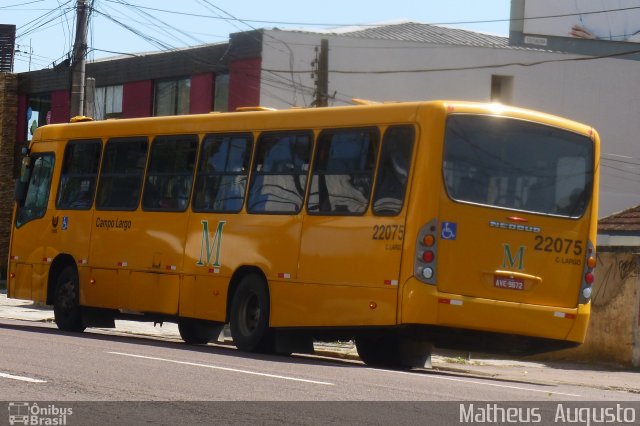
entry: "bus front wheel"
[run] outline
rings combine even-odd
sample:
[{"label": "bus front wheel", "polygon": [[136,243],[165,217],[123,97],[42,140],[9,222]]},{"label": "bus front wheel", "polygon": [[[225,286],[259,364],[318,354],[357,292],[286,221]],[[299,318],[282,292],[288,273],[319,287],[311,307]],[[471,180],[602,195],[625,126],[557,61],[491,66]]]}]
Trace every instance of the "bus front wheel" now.
[{"label": "bus front wheel", "polygon": [[66,266],[57,277],[55,289],[54,308],[54,316],[57,327],[63,331],[82,332],[85,328],[82,322],[81,308],[79,302],[79,280],[76,270],[71,266]]},{"label": "bus front wheel", "polygon": [[272,352],[274,345],[273,333],[269,328],[269,322],[270,306],[267,285],[262,278],[257,275],[253,274],[243,277],[234,294],[231,305],[230,320],[230,329],[235,346],[242,351],[251,352]]}]

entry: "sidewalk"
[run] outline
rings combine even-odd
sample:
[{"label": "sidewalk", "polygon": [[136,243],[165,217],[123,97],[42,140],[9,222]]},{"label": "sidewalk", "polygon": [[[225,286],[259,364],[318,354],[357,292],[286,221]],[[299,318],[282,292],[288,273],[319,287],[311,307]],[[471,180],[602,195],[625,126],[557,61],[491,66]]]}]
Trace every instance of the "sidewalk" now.
[{"label": "sidewalk", "polygon": [[[432,358],[433,369],[438,371],[504,380],[522,381],[532,383],[563,384],[636,393],[640,393],[640,372],[622,369],[611,366],[556,362],[532,362],[510,359],[493,359],[474,357],[470,359],[447,352],[436,352]],[[53,322],[53,313],[51,308],[38,306],[29,301],[8,299],[4,290],[0,290],[0,318],[5,319],[39,322]],[[168,323],[154,327],[153,323],[142,323],[116,320],[116,329],[99,329],[104,331],[127,334],[151,336],[171,340],[181,341],[176,324]],[[316,342],[314,345],[317,355],[343,359],[358,360],[357,352],[352,342]],[[225,343],[231,343],[226,338]]]}]

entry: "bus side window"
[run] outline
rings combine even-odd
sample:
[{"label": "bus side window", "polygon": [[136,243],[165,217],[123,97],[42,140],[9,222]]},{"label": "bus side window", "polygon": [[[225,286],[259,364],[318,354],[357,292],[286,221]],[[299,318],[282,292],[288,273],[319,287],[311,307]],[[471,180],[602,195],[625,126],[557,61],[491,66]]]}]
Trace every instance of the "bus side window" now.
[{"label": "bus side window", "polygon": [[247,208],[250,213],[267,213],[294,214],[300,211],[306,188],[307,177],[312,139],[312,132],[298,132],[272,133],[263,133],[258,142],[253,170],[253,175],[250,185],[248,204]]},{"label": "bus side window", "polygon": [[368,206],[371,191],[379,138],[377,128],[358,128],[352,129],[324,130],[319,137],[307,208],[309,214],[340,215],[364,214]]},{"label": "bus side window", "polygon": [[96,208],[102,210],[135,210],[138,206],[147,156],[148,142],[146,137],[138,137],[134,138],[115,138],[108,141],[105,148],[98,186]]},{"label": "bus side window", "polygon": [[52,176],[54,165],[54,154],[37,154],[32,157],[32,168],[25,201],[23,206],[19,207],[16,213],[16,227],[19,227],[30,221],[43,217],[46,213],[50,190]]},{"label": "bus side window", "polygon": [[377,215],[391,216],[399,214],[403,205],[411,162],[415,133],[413,126],[391,126],[385,132],[373,200],[373,212]]},{"label": "bus side window", "polygon": [[253,139],[251,134],[221,134],[206,136],[202,145],[197,174],[192,209],[198,212],[239,212],[243,205],[252,148]]},{"label": "bus side window", "polygon": [[80,210],[86,210],[90,209],[93,201],[96,185],[102,145],[100,140],[78,140],[68,142],[66,146],[56,204],[57,209]]},{"label": "bus side window", "polygon": [[157,136],[152,143],[143,196],[142,209],[152,211],[185,211],[188,205],[191,192],[197,149],[197,135],[173,135],[171,136]]}]

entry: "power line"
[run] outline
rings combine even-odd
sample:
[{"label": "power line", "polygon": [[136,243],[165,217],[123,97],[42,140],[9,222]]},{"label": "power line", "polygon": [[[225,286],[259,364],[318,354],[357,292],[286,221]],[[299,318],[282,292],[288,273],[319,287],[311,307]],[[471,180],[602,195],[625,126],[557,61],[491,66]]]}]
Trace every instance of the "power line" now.
[{"label": "power line", "polygon": [[635,168],[640,167],[640,164],[636,163],[619,160],[610,159],[606,158],[602,158],[603,161],[607,161],[620,164],[627,165],[628,168]]},{"label": "power line", "polygon": [[[66,13],[64,16],[64,21],[61,16],[60,21],[63,31],[65,40],[65,44],[64,49],[66,52],[70,51],[72,47],[72,43],[71,39],[73,35],[71,27],[69,22],[69,18]],[[62,6],[59,0],[55,0],[61,8]],[[65,20],[66,22],[66,28],[65,30],[64,22]],[[75,19],[75,14],[74,17]],[[67,36],[68,33],[68,38]]]},{"label": "power line", "polygon": [[[603,152],[602,151],[601,156],[609,156],[627,159],[628,160],[636,160],[640,161],[640,157],[636,157],[625,155],[616,154],[612,153],[607,153]],[[623,160],[613,159],[606,159],[610,161],[615,161],[624,162]],[[640,165],[640,163],[634,163],[630,162],[630,164],[635,164]]]},{"label": "power line", "polygon": [[[218,9],[229,15],[230,19],[220,16],[211,16],[194,13],[184,12],[137,5],[131,5],[140,8],[165,13],[187,16],[228,21],[232,20],[244,23],[250,23],[284,25],[293,25],[335,27],[348,26],[377,27],[381,24],[366,24],[356,23],[358,24],[307,22],[273,21],[242,18],[234,17],[216,6],[212,6]],[[587,15],[600,14],[604,13],[640,9],[640,6],[611,9],[605,9],[597,11],[564,14],[548,15],[513,19],[511,18],[506,18],[483,20],[457,21],[427,23],[430,25],[454,25],[475,24],[494,23],[516,21],[538,20]],[[105,1],[124,4],[125,2],[117,0],[105,0]]]},{"label": "power line", "polygon": [[[75,8],[65,8],[72,0],[67,1],[67,2],[60,5],[56,8],[52,9],[48,11],[44,14],[36,18],[17,28],[18,30],[22,30],[24,31],[16,36],[17,39],[24,37],[37,31],[42,30],[44,26],[52,22],[65,15]],[[55,14],[53,13],[59,12],[55,17],[49,18],[49,16]]]},{"label": "power line", "polygon": [[32,1],[16,4],[5,6],[0,7],[0,9],[7,9],[20,6],[26,5],[43,2],[45,0],[35,0],[33,1]]},{"label": "power line", "polygon": [[[249,23],[286,25],[298,25],[321,26],[370,26],[372,27],[379,26],[379,24],[346,24],[324,23],[295,22],[273,21],[250,19],[244,19],[233,17],[225,17],[218,15],[214,16],[171,10],[136,5],[128,4],[137,8],[177,15],[228,21],[235,21],[246,24]],[[124,4],[126,3],[118,0],[104,0],[106,1],[116,3]],[[218,9],[218,6],[212,6]]]},{"label": "power line", "polygon": [[[176,51],[181,48],[163,40],[144,31],[136,26],[127,23],[105,10],[94,8],[94,12],[98,15],[132,33],[161,51],[161,52]],[[180,54],[198,64],[209,67],[214,67],[220,64],[226,55],[226,52],[222,57],[212,61],[204,59],[200,56],[190,51],[190,49],[180,50]],[[132,56],[140,56],[122,52],[106,51],[109,53],[122,54]],[[165,24],[169,29],[180,30],[166,23]],[[176,42],[185,43],[176,37],[171,37]],[[102,49],[97,49],[92,47],[91,49],[95,51],[105,51]],[[139,26],[142,23],[134,21]],[[141,25],[146,27],[153,24]],[[120,2],[111,2],[115,4]]]},{"label": "power line", "polygon": [[[422,73],[453,71],[459,71],[502,68],[513,66],[529,67],[551,63],[590,61],[594,60],[619,57],[637,54],[640,54],[640,49],[623,52],[618,52],[604,55],[585,57],[556,59],[552,59],[529,62],[515,62],[499,64],[480,65],[474,66],[456,67],[440,68],[422,69],[376,70],[330,70],[329,73],[342,74],[399,74]],[[278,69],[264,69],[267,71],[278,73],[288,73],[292,72],[297,74],[310,73],[312,69],[304,70],[296,70],[294,71]]]},{"label": "power line", "polygon": [[177,33],[182,35],[194,42],[200,44],[204,44],[204,41],[193,36],[185,31],[181,28],[170,24],[158,18],[136,6],[130,4],[124,1],[112,1],[112,3],[120,4],[137,14],[145,20],[146,24],[138,22],[154,30],[159,33],[169,37],[180,43],[187,44],[186,42],[175,35]]},{"label": "power line", "polygon": [[129,53],[116,51],[100,49],[98,48],[93,47],[89,49],[92,51],[95,51],[120,55],[134,57],[138,57],[141,55]]},{"label": "power line", "polygon": [[[622,179],[635,182],[640,182],[640,174],[632,172],[627,170],[616,168],[617,167],[603,165],[603,173],[606,173],[616,177]],[[612,171],[619,172],[623,175],[612,173]]]},{"label": "power line", "polygon": [[[571,61],[591,60],[629,55],[640,53],[640,49],[627,52],[615,53],[593,57],[553,59],[525,63],[519,62],[448,68],[385,70],[374,71],[370,70],[331,70],[330,73],[341,74],[387,74],[420,73],[490,69],[517,66],[528,67],[548,63]],[[161,50],[172,50],[177,48],[171,44],[149,34],[122,21],[111,14],[101,10],[96,10],[97,13],[116,24],[126,29]],[[64,9],[71,1],[63,3],[58,2],[59,6],[38,18],[25,25],[34,24],[18,37],[20,38],[41,29],[48,23],[52,22],[59,18],[67,17],[67,13],[73,9]],[[290,59],[289,70],[263,69],[274,74],[281,73],[286,73],[290,75],[291,87],[295,92],[300,85],[293,79],[294,74],[304,74],[312,72],[312,70],[293,70],[293,52],[289,44],[267,33],[268,37],[284,45],[288,51],[279,50],[288,55]],[[199,40],[180,29],[173,26],[145,12],[139,12],[145,14],[148,24],[137,22],[139,24],[156,29],[155,21],[172,30],[180,32],[187,37],[200,42]],[[218,10],[229,17],[219,16],[217,18],[240,22],[255,30],[246,20],[238,18],[206,0],[198,0],[209,10]],[[135,11],[142,9],[153,10],[157,9],[134,5],[123,0],[104,0],[110,3],[118,4],[129,8]],[[184,43],[170,31],[163,31],[162,34],[168,35],[176,41]],[[43,23],[48,16],[58,11],[61,13]],[[640,7],[620,9],[620,10],[637,9]],[[565,15],[554,15],[549,17],[567,16]],[[602,13],[602,11],[588,13]],[[170,12],[161,9],[158,11]],[[268,44],[264,39],[263,44]]]},{"label": "power line", "polygon": [[109,14],[103,12],[95,8],[94,12],[99,15],[114,23],[118,25],[141,38],[146,41],[153,46],[162,50],[170,50],[174,49],[171,45],[167,44],[160,40],[147,35],[140,31],[120,21]]}]

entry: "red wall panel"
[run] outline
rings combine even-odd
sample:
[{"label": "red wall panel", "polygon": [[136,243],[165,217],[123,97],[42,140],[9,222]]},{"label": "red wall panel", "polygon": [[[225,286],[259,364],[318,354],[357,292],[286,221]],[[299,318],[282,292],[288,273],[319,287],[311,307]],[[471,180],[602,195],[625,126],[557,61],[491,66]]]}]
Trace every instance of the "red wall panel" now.
[{"label": "red wall panel", "polygon": [[207,113],[212,111],[214,91],[214,76],[212,73],[191,75],[190,98],[190,114]]},{"label": "red wall panel", "polygon": [[123,86],[123,97],[122,114],[123,118],[129,118],[148,117],[152,115],[153,111],[153,83],[150,79],[144,81],[140,81],[125,83]]},{"label": "red wall panel", "polygon": [[66,89],[61,91],[53,91],[51,94],[51,115],[50,124],[57,123],[64,123],[69,122],[70,116],[70,93]]},{"label": "red wall panel", "polygon": [[234,111],[237,107],[250,106],[256,106],[260,105],[260,91],[261,69],[261,58],[251,58],[232,61],[229,65],[229,111]]},{"label": "red wall panel", "polygon": [[27,95],[22,94],[18,96],[18,106],[16,128],[16,143],[20,144],[27,140]]}]

